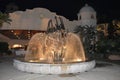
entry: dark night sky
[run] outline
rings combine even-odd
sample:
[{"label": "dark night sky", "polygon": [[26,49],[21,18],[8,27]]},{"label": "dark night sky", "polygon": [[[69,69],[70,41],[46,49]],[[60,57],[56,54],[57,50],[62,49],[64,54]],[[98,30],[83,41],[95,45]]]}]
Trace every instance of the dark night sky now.
[{"label": "dark night sky", "polygon": [[99,22],[106,22],[110,21],[114,19],[119,19],[120,21],[120,6],[119,2],[120,2],[119,0],[0,0],[0,11],[4,11],[7,4],[11,3],[12,2],[16,4],[19,8],[19,10],[31,9],[37,7],[41,7],[46,8],[53,12],[55,12],[60,15],[62,15],[71,20],[73,20],[77,19],[77,14],[79,11],[85,4],[86,3],[94,8],[97,13],[97,17]]}]

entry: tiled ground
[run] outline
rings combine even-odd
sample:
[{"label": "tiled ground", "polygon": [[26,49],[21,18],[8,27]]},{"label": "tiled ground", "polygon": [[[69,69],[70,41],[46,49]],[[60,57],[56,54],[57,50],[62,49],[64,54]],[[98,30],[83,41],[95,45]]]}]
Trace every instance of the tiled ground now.
[{"label": "tiled ground", "polygon": [[77,73],[73,74],[69,74],[53,75],[49,75],[35,74],[23,72],[18,70],[14,68],[12,64],[13,64],[12,60],[14,59],[9,57],[3,57],[5,58],[0,58],[0,80],[120,80],[120,65],[113,64],[104,62],[97,62],[97,66],[93,69],[87,72]]}]

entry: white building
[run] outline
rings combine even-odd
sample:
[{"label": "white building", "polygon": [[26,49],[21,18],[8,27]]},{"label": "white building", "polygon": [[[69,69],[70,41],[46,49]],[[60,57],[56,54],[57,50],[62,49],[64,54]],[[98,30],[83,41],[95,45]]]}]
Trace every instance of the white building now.
[{"label": "white building", "polygon": [[85,25],[92,26],[96,26],[97,25],[96,22],[97,24],[96,14],[95,10],[90,6],[88,6],[87,4],[82,8],[81,8],[78,14],[78,21],[80,21],[80,25],[83,26],[87,26]]},{"label": "white building", "polygon": [[[1,30],[39,30],[46,31],[48,25],[48,21],[51,19],[53,20],[54,26],[55,24],[55,16],[60,16],[62,18],[66,29],[70,31],[73,31],[76,26],[83,26],[83,27],[87,25],[90,26],[96,26],[97,24],[96,13],[94,9],[90,6],[86,4],[84,7],[82,7],[77,15],[78,15],[78,20],[76,20],[70,21],[70,20],[65,18],[65,17],[58,15],[54,12],[49,11],[48,9],[42,8],[35,8],[30,10],[30,9],[25,10],[27,11],[18,11],[8,14],[10,15],[10,19],[12,20],[11,24],[4,23],[2,27],[1,26]],[[23,44],[28,42],[30,40],[16,40],[12,39],[4,38],[2,39],[2,36],[4,35],[0,36],[1,40],[4,41],[9,41],[7,42],[11,45],[16,44]],[[60,24],[59,20],[58,23]],[[7,40],[3,40],[4,39],[7,39]]]}]

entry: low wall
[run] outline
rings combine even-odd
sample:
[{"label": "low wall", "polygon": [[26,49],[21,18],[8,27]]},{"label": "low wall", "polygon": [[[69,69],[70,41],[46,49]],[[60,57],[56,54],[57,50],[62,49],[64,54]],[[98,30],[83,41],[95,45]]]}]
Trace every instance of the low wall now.
[{"label": "low wall", "polygon": [[93,68],[95,67],[95,60],[90,61],[86,62],[75,63],[61,64],[51,64],[37,63],[23,62],[19,60],[16,60],[15,58],[14,63],[15,64],[13,64],[16,69],[17,67],[17,69],[22,71],[34,73],[49,74],[60,74],[75,73],[88,71]]}]

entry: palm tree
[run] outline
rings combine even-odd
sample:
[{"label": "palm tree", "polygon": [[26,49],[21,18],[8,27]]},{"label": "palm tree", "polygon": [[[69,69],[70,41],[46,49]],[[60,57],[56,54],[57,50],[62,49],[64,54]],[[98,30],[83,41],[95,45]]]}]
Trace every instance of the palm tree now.
[{"label": "palm tree", "polygon": [[9,25],[12,20],[9,18],[9,14],[4,13],[0,12],[0,27],[2,27],[4,22],[8,23]]}]

